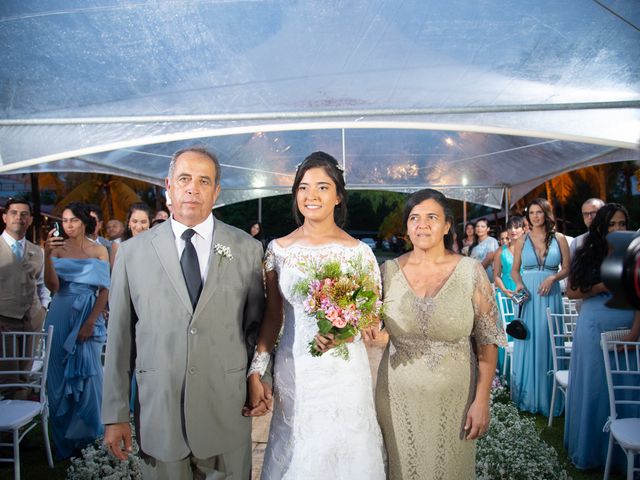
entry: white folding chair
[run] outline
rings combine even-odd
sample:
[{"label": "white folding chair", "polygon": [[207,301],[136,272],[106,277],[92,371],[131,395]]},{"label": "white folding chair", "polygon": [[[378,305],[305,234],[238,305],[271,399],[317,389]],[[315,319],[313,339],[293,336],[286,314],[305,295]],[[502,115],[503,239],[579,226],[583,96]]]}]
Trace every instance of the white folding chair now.
[{"label": "white folding chair", "polygon": [[[515,317],[515,305],[511,299],[498,290],[497,292],[499,313],[501,318],[503,329],[506,335],[506,327]],[[506,373],[507,362],[509,362],[510,368],[510,373],[512,373],[512,361],[514,342],[510,341],[504,349],[505,353],[503,358],[502,371],[503,377]]]},{"label": "white folding chair", "polygon": [[569,297],[562,297],[563,305],[563,312],[566,314],[577,314],[579,313],[577,307],[578,300],[567,298]]},{"label": "white folding chair", "polygon": [[553,384],[551,401],[548,422],[548,426],[552,427],[554,409],[557,390],[560,390],[566,398],[566,393],[569,386],[569,365],[571,353],[573,335],[578,315],[563,313],[553,314],[548,306],[546,311],[549,335],[551,346],[553,365],[553,369],[547,373],[553,376]]},{"label": "white folding chair", "polygon": [[619,340],[625,331],[619,330],[601,333],[601,344],[605,367],[610,407],[610,415],[604,429],[610,432],[607,457],[604,476],[605,480],[609,478],[614,441],[618,443],[627,457],[627,479],[632,480],[634,476],[634,471],[640,471],[640,468],[634,468],[635,456],[640,454],[640,418],[619,418],[618,409],[619,405],[635,405],[640,407],[640,341],[626,342]]},{"label": "white folding chair", "polygon": [[[19,445],[25,435],[37,425],[39,416],[43,432],[49,468],[53,468],[53,462],[48,433],[48,404],[45,386],[47,376],[52,337],[53,326],[50,326],[47,332],[2,332],[0,347],[0,363],[18,365],[18,370],[10,370],[0,369],[0,378],[9,382],[2,382],[2,388],[26,388],[33,389],[38,395],[38,400],[18,400],[6,399],[0,400],[0,432],[12,432],[12,443],[0,443],[1,447],[13,447],[13,457],[0,458],[4,462],[12,462],[14,466],[14,480],[20,480],[20,458]],[[21,383],[15,381],[23,376],[28,381]]]}]

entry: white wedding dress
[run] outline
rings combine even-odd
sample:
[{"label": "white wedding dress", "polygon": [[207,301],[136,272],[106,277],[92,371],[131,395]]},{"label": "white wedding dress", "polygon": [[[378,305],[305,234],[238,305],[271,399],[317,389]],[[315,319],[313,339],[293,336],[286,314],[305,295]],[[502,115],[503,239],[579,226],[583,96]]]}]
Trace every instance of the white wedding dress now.
[{"label": "white wedding dress", "polygon": [[294,244],[284,249],[272,240],[265,253],[265,267],[267,271],[276,270],[284,303],[284,329],[276,351],[274,373],[274,409],[261,479],[266,480],[305,480],[316,479],[373,480],[385,478],[382,438],[375,411],[369,362],[364,343],[359,339],[348,346],[350,360],[343,360],[328,352],[319,357],[310,356],[308,344],[317,332],[316,319],[305,313],[301,297],[292,294],[293,286],[306,276],[303,265],[312,262],[321,263],[337,259],[347,269],[347,260],[360,257],[371,266],[373,276],[379,281],[379,269],[371,249],[363,243],[353,247],[332,244],[311,247]]}]

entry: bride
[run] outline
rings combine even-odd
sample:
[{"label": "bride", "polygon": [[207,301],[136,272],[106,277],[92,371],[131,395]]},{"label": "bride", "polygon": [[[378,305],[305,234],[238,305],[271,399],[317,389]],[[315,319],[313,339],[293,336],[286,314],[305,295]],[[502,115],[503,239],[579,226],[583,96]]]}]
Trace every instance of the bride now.
[{"label": "bride", "polygon": [[[254,408],[270,402],[270,391],[260,380],[266,369],[284,320],[284,327],[275,358],[274,394],[274,409],[261,479],[385,479],[382,451],[382,438],[375,414],[370,370],[367,353],[359,335],[348,345],[349,361],[332,355],[331,348],[336,346],[332,337],[319,335],[315,318],[305,313],[302,298],[293,293],[294,285],[305,277],[304,264],[338,260],[346,269],[349,260],[359,259],[367,264],[378,286],[380,282],[378,265],[369,247],[351,237],[339,227],[346,219],[346,193],[343,175],[335,158],[323,152],[314,152],[298,167],[292,189],[294,217],[300,227],[288,235],[270,243],[265,254],[266,290],[267,298],[266,311],[255,353],[249,372],[249,404]],[[315,338],[322,356],[314,357],[309,352],[309,342]],[[375,338],[376,327],[364,333]]]}]

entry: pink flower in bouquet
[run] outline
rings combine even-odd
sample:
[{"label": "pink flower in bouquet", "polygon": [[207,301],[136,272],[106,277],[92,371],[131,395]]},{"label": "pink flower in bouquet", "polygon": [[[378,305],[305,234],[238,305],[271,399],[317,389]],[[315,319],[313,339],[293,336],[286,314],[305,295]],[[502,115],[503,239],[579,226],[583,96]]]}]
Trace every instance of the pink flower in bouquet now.
[{"label": "pink flower in bouquet", "polygon": [[346,326],[347,321],[343,314],[342,310],[338,307],[331,306],[327,310],[325,314],[327,318],[332,324],[334,326],[338,328],[342,328]]},{"label": "pink flower in bouquet", "polygon": [[306,312],[308,313],[312,313],[315,311],[316,307],[316,300],[313,296],[309,296],[303,303]]},{"label": "pink flower in bouquet", "polygon": [[355,305],[351,304],[343,309],[343,316],[346,322],[357,326],[360,319],[361,313],[357,309]]}]

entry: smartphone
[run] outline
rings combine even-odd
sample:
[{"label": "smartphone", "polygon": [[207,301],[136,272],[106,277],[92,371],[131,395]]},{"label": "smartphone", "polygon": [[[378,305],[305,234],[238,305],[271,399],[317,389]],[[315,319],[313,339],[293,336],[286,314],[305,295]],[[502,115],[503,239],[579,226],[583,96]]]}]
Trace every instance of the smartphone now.
[{"label": "smartphone", "polygon": [[524,302],[530,298],[528,292],[524,289],[517,293],[512,296],[512,301],[516,304],[521,306]]},{"label": "smartphone", "polygon": [[53,233],[53,236],[56,237],[61,237],[62,235],[61,231],[62,232],[59,222],[54,222],[53,227],[55,229]]}]

